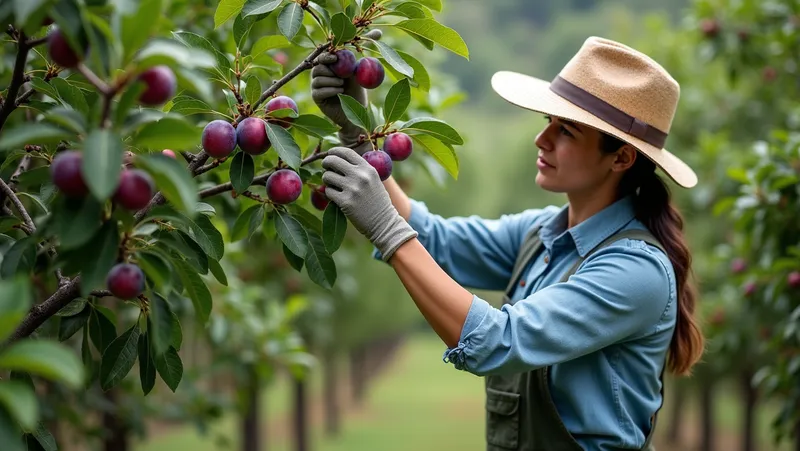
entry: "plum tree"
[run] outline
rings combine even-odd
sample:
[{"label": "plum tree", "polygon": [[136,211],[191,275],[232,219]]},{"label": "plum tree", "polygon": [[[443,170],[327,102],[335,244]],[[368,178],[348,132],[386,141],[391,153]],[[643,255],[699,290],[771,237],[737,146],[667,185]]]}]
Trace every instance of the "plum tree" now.
[{"label": "plum tree", "polygon": [[145,284],[145,275],[139,266],[129,263],[119,263],[112,267],[107,276],[107,289],[116,297],[125,300],[130,300],[136,298],[144,292]]},{"label": "plum tree", "polygon": [[85,196],[88,192],[88,188],[85,182],[82,171],[82,155],[79,151],[71,150],[66,150],[56,154],[50,167],[51,177],[55,186],[65,195],[71,197],[80,197]]},{"label": "plum tree", "polygon": [[152,178],[148,173],[138,169],[128,169],[121,173],[119,185],[115,193],[113,198],[115,202],[126,209],[135,211],[144,208],[149,202],[155,193],[155,184]]},{"label": "plum tree", "polygon": [[238,124],[236,131],[236,141],[239,147],[245,152],[251,155],[260,155],[264,153],[270,148],[271,144],[268,138],[264,120],[256,117],[248,117]]},{"label": "plum tree", "polygon": [[237,144],[236,135],[236,131],[231,124],[221,119],[217,119],[210,122],[206,125],[202,133],[202,144],[203,148],[207,154],[215,158],[223,158],[228,156],[234,151]]},{"label": "plum tree", "polygon": [[378,59],[373,57],[364,57],[359,60],[356,66],[354,74],[358,84],[366,89],[375,89],[381,85],[385,77],[385,69]]},{"label": "plum tree", "polygon": [[402,161],[407,159],[411,155],[413,146],[411,138],[406,134],[402,132],[397,132],[388,134],[383,143],[383,151],[389,155],[393,161]]},{"label": "plum tree", "polygon": [[374,150],[372,151],[368,151],[363,154],[363,158],[374,168],[376,169],[381,180],[386,180],[392,174],[393,165],[391,157],[385,152],[381,150]]},{"label": "plum tree", "polygon": [[299,175],[294,171],[290,169],[279,169],[268,178],[266,184],[266,192],[269,199],[273,202],[279,204],[288,204],[294,202],[300,195],[302,191],[303,183]]},{"label": "plum tree", "polygon": [[173,71],[167,65],[158,65],[147,69],[139,75],[138,79],[145,84],[145,90],[140,94],[139,101],[143,104],[149,106],[155,106],[160,105],[166,102],[174,96],[177,88],[177,79]]}]

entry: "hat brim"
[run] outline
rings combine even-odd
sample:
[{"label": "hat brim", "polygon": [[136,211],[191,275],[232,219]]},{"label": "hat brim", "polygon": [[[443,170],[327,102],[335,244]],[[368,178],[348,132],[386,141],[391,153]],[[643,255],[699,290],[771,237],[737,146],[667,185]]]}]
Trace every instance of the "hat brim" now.
[{"label": "hat brim", "polygon": [[630,144],[651,160],[676,183],[685,188],[694,187],[697,183],[697,177],[694,171],[682,160],[667,150],[652,145],[609,124],[602,119],[565,99],[549,89],[550,82],[527,75],[509,71],[499,71],[492,76],[491,83],[492,87],[497,94],[512,104],[533,111],[576,122],[602,131]]}]

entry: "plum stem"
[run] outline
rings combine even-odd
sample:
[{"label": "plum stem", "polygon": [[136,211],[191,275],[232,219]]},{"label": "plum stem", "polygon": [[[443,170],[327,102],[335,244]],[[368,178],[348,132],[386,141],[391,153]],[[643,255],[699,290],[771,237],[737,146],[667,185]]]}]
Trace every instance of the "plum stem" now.
[{"label": "plum stem", "polygon": [[102,80],[90,69],[82,62],[79,62],[77,68],[78,71],[93,85],[105,96],[113,96],[114,92],[106,83]]}]

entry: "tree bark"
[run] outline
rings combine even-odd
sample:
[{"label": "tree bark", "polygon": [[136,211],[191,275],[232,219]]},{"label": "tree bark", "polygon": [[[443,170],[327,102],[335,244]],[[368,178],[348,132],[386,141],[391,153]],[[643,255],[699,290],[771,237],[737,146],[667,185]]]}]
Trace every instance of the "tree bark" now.
[{"label": "tree bark", "polygon": [[685,412],[686,388],[685,383],[677,382],[673,390],[673,407],[671,413],[667,434],[667,439],[668,443],[675,444],[679,443],[681,439],[682,424]]},{"label": "tree bark", "polygon": [[743,406],[744,410],[743,414],[742,447],[742,451],[756,451],[755,423],[757,398],[757,390],[753,387],[751,382],[753,374],[750,370],[743,370],[741,377],[741,386],[743,397]]},{"label": "tree bark", "polygon": [[112,389],[102,394],[110,404],[114,406],[113,410],[104,412],[102,418],[102,423],[104,428],[103,451],[129,451],[129,431],[124,419],[120,417],[119,413],[118,393],[116,389]]},{"label": "tree bark", "polygon": [[295,451],[308,451],[309,447],[308,420],[307,381],[300,379],[294,379],[295,394],[294,411],[294,419]]},{"label": "tree bark", "polygon": [[701,451],[715,451],[715,446],[714,414],[713,403],[714,399],[713,394],[714,385],[710,375],[703,378],[699,386],[700,394],[701,422]]},{"label": "tree bark", "polygon": [[340,408],[338,394],[338,377],[335,350],[331,349],[325,351],[324,360],[324,395],[323,393],[325,408],[325,432],[328,437],[334,437],[339,435],[340,431]]},{"label": "tree bark", "polygon": [[261,388],[259,379],[255,368],[248,369],[244,400],[246,404],[243,412],[243,416],[241,425],[242,451],[262,451],[266,449],[261,447],[261,437],[262,427],[260,403]]},{"label": "tree bark", "polygon": [[351,390],[353,399],[356,405],[361,405],[364,399],[366,391],[366,383],[367,381],[365,363],[365,350],[364,346],[358,346],[350,351],[350,370]]}]

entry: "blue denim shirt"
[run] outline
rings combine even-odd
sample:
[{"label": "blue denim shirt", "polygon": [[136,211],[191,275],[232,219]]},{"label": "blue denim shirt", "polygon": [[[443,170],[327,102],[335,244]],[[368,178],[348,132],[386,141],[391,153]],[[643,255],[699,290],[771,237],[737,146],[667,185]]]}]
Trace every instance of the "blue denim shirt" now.
[{"label": "blue denim shirt", "polygon": [[462,286],[490,290],[504,290],[510,279],[514,263],[525,234],[532,226],[541,224],[540,235],[544,248],[524,274],[511,299],[512,304],[497,308],[475,295],[457,346],[444,352],[444,360],[459,369],[478,375],[523,372],[550,365],[550,389],[556,407],[565,426],[586,450],[637,449],[643,445],[652,415],[661,404],[659,377],[672,336],[677,314],[677,295],[675,275],[669,258],[657,248],[639,240],[623,239],[593,254],[566,283],[559,283],[561,276],[581,257],[606,238],[621,230],[644,227],[635,217],[631,198],[623,198],[574,227],[567,229],[567,207],[545,207],[502,216],[498,219],[483,219],[475,216],[446,218],[430,213],[424,203],[413,200],[409,223],[419,234],[418,238],[439,265]]}]

